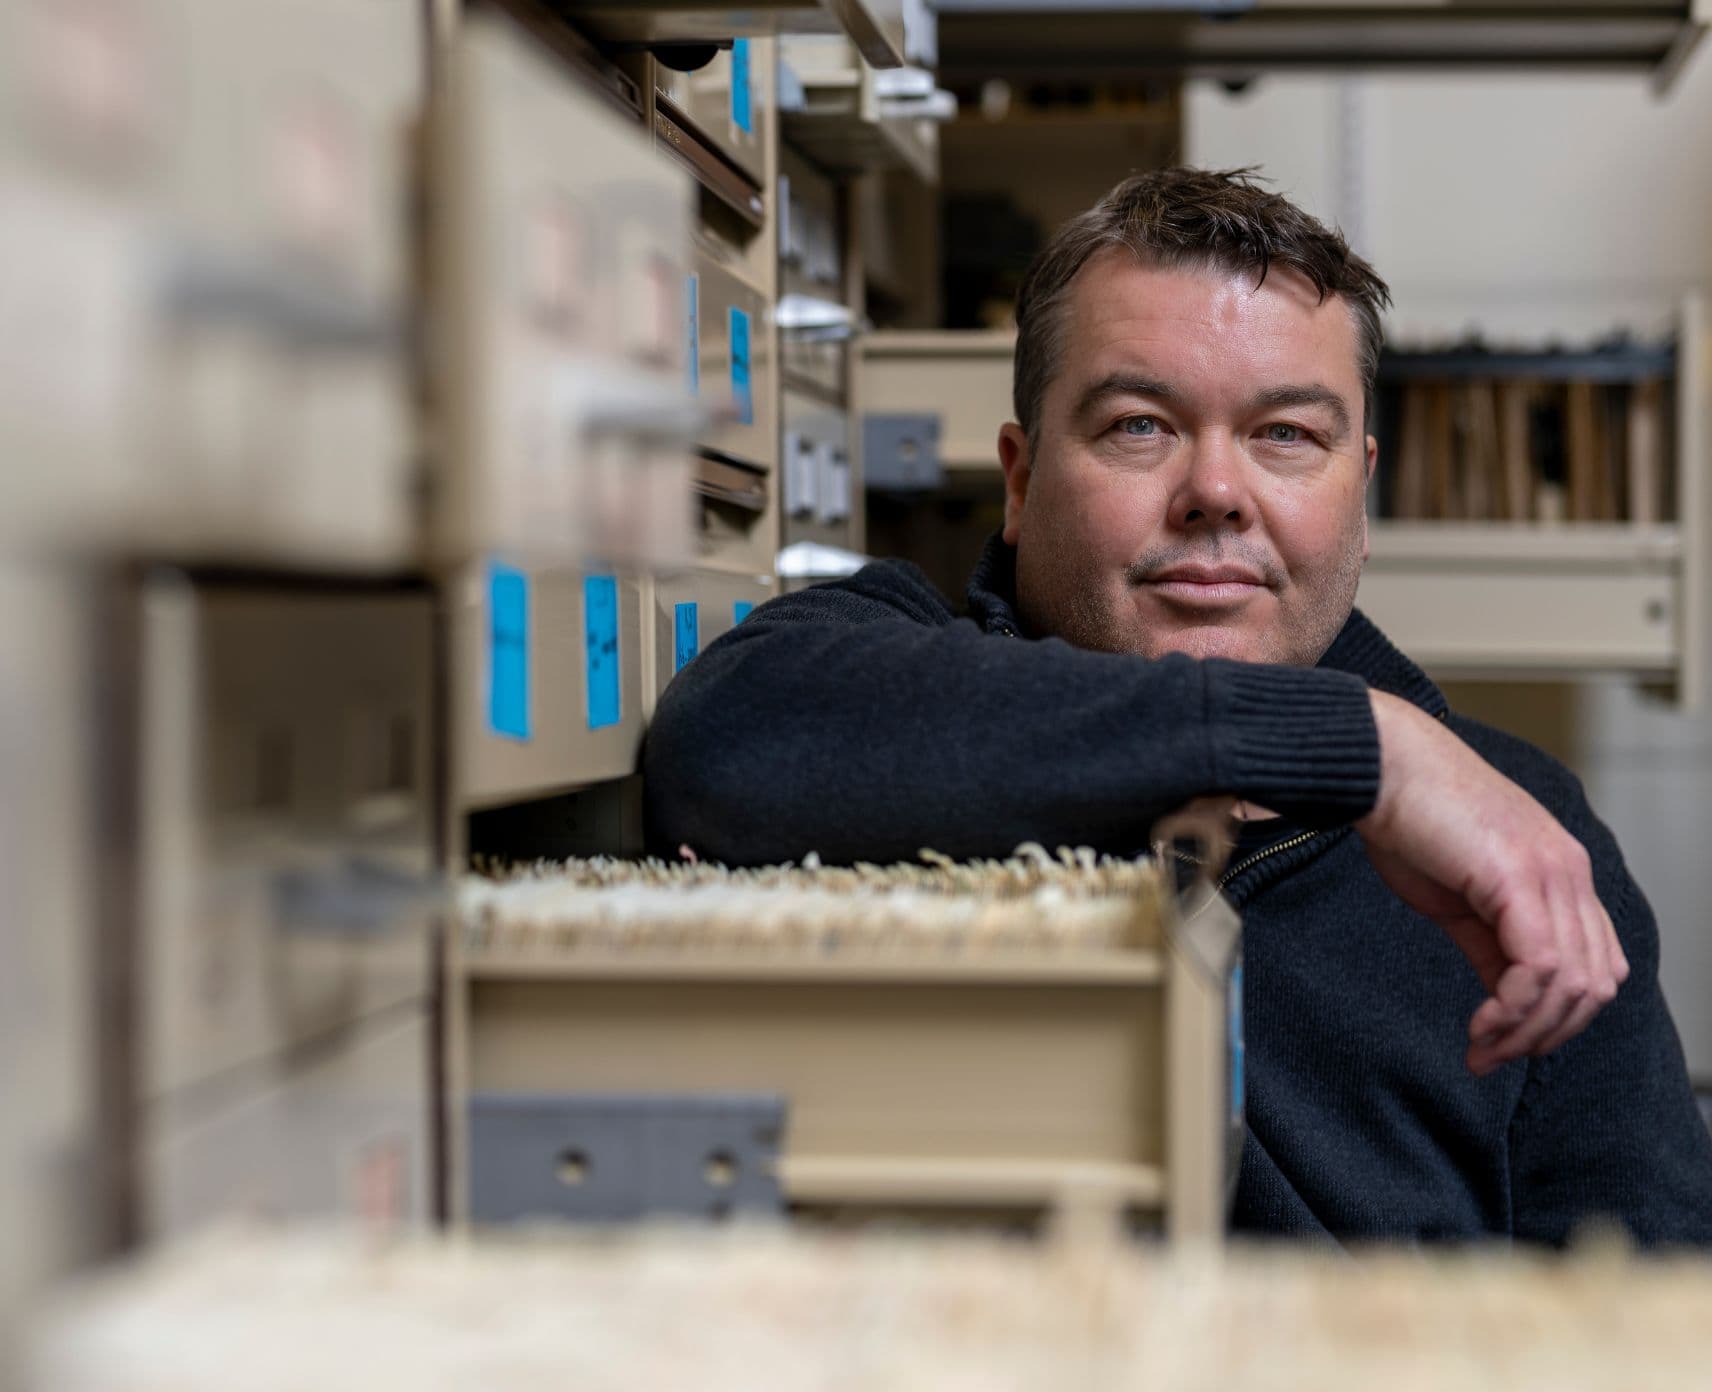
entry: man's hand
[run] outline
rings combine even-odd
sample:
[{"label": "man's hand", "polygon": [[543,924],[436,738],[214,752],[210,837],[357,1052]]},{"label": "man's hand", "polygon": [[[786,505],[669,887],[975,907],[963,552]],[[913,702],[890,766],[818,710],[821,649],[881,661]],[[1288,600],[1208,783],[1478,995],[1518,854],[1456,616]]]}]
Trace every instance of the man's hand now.
[{"label": "man's hand", "polygon": [[1470,1019],[1467,1067],[1479,1076],[1523,1055],[1544,1055],[1579,1033],[1613,997],[1630,970],[1611,923],[1593,888],[1590,861],[1585,849],[1526,792],[1492,768],[1439,722],[1402,700],[1376,691],[1371,698],[1381,746],[1381,783],[1375,810],[1354,825],[1380,875],[1401,900],[1440,925],[1474,966],[1490,995]]}]

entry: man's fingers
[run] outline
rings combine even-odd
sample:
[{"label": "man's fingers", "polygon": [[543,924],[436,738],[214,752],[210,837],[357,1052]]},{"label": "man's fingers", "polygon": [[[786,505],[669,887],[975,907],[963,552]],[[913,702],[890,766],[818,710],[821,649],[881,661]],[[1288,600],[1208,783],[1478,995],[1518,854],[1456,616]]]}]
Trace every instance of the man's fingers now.
[{"label": "man's fingers", "polygon": [[1495,1000],[1484,1005],[1475,1017],[1484,1028],[1473,1035],[1469,1067],[1481,1073],[1519,1057],[1548,1054],[1580,1033],[1613,997],[1618,985],[1612,971],[1611,944],[1615,941],[1608,916],[1591,892],[1591,885],[1560,884],[1547,888],[1542,908],[1553,929],[1546,939],[1562,945],[1556,962],[1547,951],[1534,963],[1518,962],[1506,971]]},{"label": "man's fingers", "polygon": [[1558,973],[1558,953],[1554,950],[1539,950],[1533,959],[1514,961],[1501,975],[1495,995],[1500,1002],[1519,1017],[1525,1018],[1534,1012],[1545,999]]},{"label": "man's fingers", "polygon": [[1544,1051],[1542,1046],[1567,1028],[1579,1007],[1561,991],[1552,991],[1542,998],[1524,1020],[1493,1038],[1476,1042],[1469,1051],[1469,1068],[1478,1075],[1483,1075],[1504,1064],[1526,1056]]},{"label": "man's fingers", "polygon": [[1488,997],[1477,1009],[1470,1020],[1468,1031],[1471,1043],[1485,1047],[1492,1045],[1503,1035],[1520,1023],[1524,1017],[1495,997]]},{"label": "man's fingers", "polygon": [[1602,903],[1595,897],[1594,904],[1602,937],[1606,946],[1608,970],[1615,986],[1620,986],[1629,978],[1629,964],[1611,920]]},{"label": "man's fingers", "polygon": [[1380,796],[1372,812],[1355,824],[1374,866],[1394,893],[1442,928],[1468,959],[1491,997],[1469,1019],[1469,1066],[1479,1073],[1526,1054],[1550,1051],[1585,1028],[1630,972],[1595,891],[1590,853],[1530,795],[1485,763],[1450,733],[1401,700],[1375,692],[1372,706],[1381,746]]},{"label": "man's fingers", "polygon": [[1586,945],[1586,969],[1568,974],[1560,985],[1574,1006],[1564,1022],[1537,1044],[1533,1052],[1541,1054],[1549,1053],[1581,1032],[1615,996],[1621,979],[1616,975],[1614,958],[1621,958],[1621,951],[1609,918],[1589,886],[1582,902],[1581,924]]},{"label": "man's fingers", "polygon": [[1593,995],[1587,995],[1575,1006],[1560,1026],[1538,1044],[1531,1052],[1540,1056],[1548,1054],[1581,1033],[1603,1007]]}]

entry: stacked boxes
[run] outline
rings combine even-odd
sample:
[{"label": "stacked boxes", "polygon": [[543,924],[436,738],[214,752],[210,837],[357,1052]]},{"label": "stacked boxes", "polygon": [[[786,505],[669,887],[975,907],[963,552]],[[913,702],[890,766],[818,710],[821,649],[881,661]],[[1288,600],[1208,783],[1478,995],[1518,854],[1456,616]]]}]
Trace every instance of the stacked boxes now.
[{"label": "stacked boxes", "polygon": [[689,443],[701,418],[690,392],[693,358],[687,342],[690,183],[607,103],[585,89],[541,46],[503,17],[479,14],[464,19],[451,43],[448,84],[435,114],[436,188],[442,213],[434,254],[443,436],[433,538],[433,557],[445,580],[453,649],[453,790],[459,808],[500,805],[625,776],[634,770],[645,696],[642,583],[649,566],[680,563],[690,547]]}]

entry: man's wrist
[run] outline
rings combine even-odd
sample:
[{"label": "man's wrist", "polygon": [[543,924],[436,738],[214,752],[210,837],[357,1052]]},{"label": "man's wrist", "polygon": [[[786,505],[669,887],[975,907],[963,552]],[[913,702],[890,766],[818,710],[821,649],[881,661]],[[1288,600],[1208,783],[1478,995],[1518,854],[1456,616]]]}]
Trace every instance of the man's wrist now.
[{"label": "man's wrist", "polygon": [[1204,663],[1208,720],[1213,753],[1215,785],[1311,826],[1344,825],[1368,813],[1375,803],[1380,779],[1380,742],[1368,688],[1358,676],[1328,670],[1210,660]]}]

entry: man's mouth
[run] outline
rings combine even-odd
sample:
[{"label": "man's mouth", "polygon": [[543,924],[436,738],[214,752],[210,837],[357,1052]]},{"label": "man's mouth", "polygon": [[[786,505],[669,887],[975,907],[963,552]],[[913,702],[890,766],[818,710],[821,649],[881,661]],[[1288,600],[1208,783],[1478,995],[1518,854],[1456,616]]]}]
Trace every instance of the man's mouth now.
[{"label": "man's mouth", "polygon": [[1264,579],[1256,572],[1240,566],[1223,565],[1213,566],[1182,565],[1171,567],[1150,576],[1142,582],[1147,589],[1160,597],[1179,604],[1206,606],[1230,606],[1252,598],[1267,588]]}]

